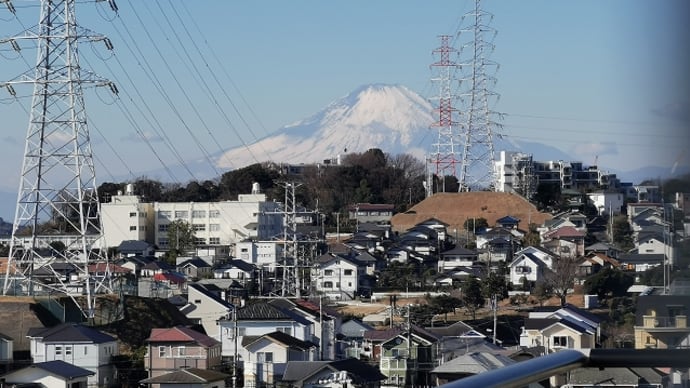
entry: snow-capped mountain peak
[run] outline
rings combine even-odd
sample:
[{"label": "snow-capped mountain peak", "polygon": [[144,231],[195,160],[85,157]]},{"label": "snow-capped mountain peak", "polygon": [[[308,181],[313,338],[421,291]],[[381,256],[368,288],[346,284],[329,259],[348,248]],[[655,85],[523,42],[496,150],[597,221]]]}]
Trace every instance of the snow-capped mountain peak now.
[{"label": "snow-capped mountain peak", "polygon": [[218,166],[222,168],[239,168],[253,163],[267,161],[294,163],[312,163],[334,158],[344,153],[363,152],[372,148],[381,148],[385,153],[396,154],[407,153],[423,159],[428,147],[430,126],[433,122],[431,105],[419,95],[405,87],[400,85],[373,84],[363,86],[330,104],[326,108],[310,117],[280,129],[273,134],[249,146],[228,150],[218,160]]}]

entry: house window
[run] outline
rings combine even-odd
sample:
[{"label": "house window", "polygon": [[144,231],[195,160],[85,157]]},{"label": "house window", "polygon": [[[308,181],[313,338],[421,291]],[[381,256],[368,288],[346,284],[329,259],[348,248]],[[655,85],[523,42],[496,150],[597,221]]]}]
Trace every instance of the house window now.
[{"label": "house window", "polygon": [[84,355],[87,355],[88,353],[88,346],[84,346]]},{"label": "house window", "polygon": [[238,335],[239,336],[245,336],[246,334],[246,328],[239,328],[237,329]]},{"label": "house window", "polygon": [[129,217],[136,217],[137,213],[135,212],[130,212],[129,215]]},{"label": "house window", "polygon": [[158,227],[159,232],[167,232],[169,228],[169,224],[159,224]]},{"label": "house window", "polygon": [[63,350],[62,346],[58,345],[59,346],[55,346],[55,355],[58,356],[62,356],[62,350]]},{"label": "house window", "polygon": [[164,247],[168,246],[168,239],[164,238],[160,238],[159,241],[159,246]]},{"label": "house window", "polygon": [[65,355],[69,356],[72,355],[72,347],[71,345],[67,345],[66,347],[65,345]]},{"label": "house window", "polygon": [[209,230],[212,231],[220,231],[220,224],[210,224],[209,226]]},{"label": "house window", "polygon": [[220,245],[220,238],[218,237],[210,237],[209,240],[209,244],[214,245]]},{"label": "house window", "polygon": [[175,349],[176,351],[176,356],[180,357],[184,357],[186,353],[185,352],[185,348],[184,346],[180,346]]},{"label": "house window", "polygon": [[349,276],[351,276],[353,274],[353,270],[351,269],[348,269],[344,270],[344,275]]},{"label": "house window", "polygon": [[277,331],[282,332],[289,335],[292,335],[292,328],[290,327],[281,327],[277,328]]},{"label": "house window", "polygon": [[556,347],[567,347],[568,342],[568,338],[565,336],[554,336],[553,339],[553,346]]},{"label": "house window", "polygon": [[202,301],[199,299],[195,299],[194,302],[196,304],[201,304]]},{"label": "house window", "polygon": [[204,224],[193,224],[193,230],[196,231],[205,231],[206,229],[206,225]]},{"label": "house window", "polygon": [[167,347],[163,346],[159,346],[159,358],[166,358],[168,355],[167,351]]},{"label": "house window", "polygon": [[170,211],[159,211],[158,214],[158,218],[161,219],[170,219],[172,215],[172,212]]},{"label": "house window", "polygon": [[333,270],[328,269],[324,271],[324,275],[327,276],[333,276]]},{"label": "house window", "polygon": [[323,282],[323,288],[333,288],[333,282],[329,281],[325,281],[327,282]]},{"label": "house window", "polygon": [[203,210],[194,210],[192,213],[192,218],[205,218],[206,216],[206,212]]},{"label": "house window", "polygon": [[188,211],[181,210],[179,211],[175,211],[175,218],[184,218],[184,219],[188,218]]},{"label": "house window", "polygon": [[258,352],[257,355],[257,362],[260,363],[272,363],[273,361],[273,353],[271,352]]},{"label": "house window", "polygon": [[129,229],[131,231],[135,231],[137,230],[137,226],[133,225],[135,226],[130,226]]},{"label": "house window", "polygon": [[218,210],[210,210],[209,213],[209,217],[212,218],[219,218],[220,216],[220,211]]},{"label": "house window", "polygon": [[205,245],[206,243],[206,239],[204,238],[196,238],[195,236],[194,240],[194,244],[199,245]]}]

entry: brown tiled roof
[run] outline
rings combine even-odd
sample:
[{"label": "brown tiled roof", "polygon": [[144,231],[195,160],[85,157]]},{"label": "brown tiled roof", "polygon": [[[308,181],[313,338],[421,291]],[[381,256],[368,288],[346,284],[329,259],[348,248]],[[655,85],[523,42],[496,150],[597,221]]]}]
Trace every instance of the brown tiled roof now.
[{"label": "brown tiled roof", "polygon": [[465,193],[437,193],[414,206],[406,212],[394,215],[391,220],[392,229],[401,233],[430,218],[435,218],[448,224],[448,231],[455,229],[462,230],[465,220],[473,218],[485,218],[489,225],[495,225],[497,220],[508,215],[520,219],[525,228],[529,222],[540,225],[545,221],[553,217],[549,214],[539,212],[536,207],[519,195],[499,192],[467,192]]},{"label": "brown tiled roof", "polygon": [[146,340],[149,342],[193,342],[206,347],[211,347],[220,344],[218,341],[208,336],[183,326],[177,326],[172,328],[156,328],[152,329],[150,337]]}]

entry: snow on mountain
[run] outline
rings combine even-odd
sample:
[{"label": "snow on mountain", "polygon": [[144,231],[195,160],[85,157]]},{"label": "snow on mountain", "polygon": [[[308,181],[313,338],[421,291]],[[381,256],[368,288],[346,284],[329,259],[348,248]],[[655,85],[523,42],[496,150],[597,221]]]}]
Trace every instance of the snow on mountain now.
[{"label": "snow on mountain", "polygon": [[234,148],[223,153],[216,162],[219,168],[240,168],[253,163],[267,161],[293,163],[312,163],[334,158],[345,153],[362,152],[372,148],[378,148],[390,154],[408,153],[423,160],[431,142],[433,132],[429,127],[433,121],[431,105],[419,95],[403,86],[395,85],[374,84],[361,87],[349,94],[333,102],[324,109],[310,117],[280,129],[273,134],[249,146]]}]

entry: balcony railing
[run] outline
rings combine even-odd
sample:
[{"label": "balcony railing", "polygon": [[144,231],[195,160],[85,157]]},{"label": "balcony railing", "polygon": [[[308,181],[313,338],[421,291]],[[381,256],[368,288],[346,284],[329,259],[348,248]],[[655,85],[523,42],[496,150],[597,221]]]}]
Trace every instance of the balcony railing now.
[{"label": "balcony railing", "polygon": [[669,316],[662,316],[644,315],[643,318],[643,322],[644,328],[670,328],[685,329],[689,329],[687,322],[687,316],[683,315]]},{"label": "balcony railing", "polygon": [[690,349],[583,349],[583,351],[571,350],[565,350],[529,360],[513,364],[508,366],[461,379],[441,386],[443,388],[519,388],[581,367],[602,368],[619,368],[623,367],[632,368],[641,367],[676,368],[685,369],[690,368]]}]

